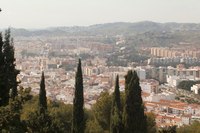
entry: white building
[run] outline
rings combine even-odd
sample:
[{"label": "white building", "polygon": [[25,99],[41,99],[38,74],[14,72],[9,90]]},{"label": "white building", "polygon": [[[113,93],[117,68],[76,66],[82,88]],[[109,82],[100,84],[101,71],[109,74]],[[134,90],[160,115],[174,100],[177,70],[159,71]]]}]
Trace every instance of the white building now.
[{"label": "white building", "polygon": [[183,124],[185,125],[189,125],[191,120],[191,116],[183,115],[181,118]]},{"label": "white building", "polygon": [[137,74],[141,81],[142,80],[146,79],[146,70],[141,68],[142,67],[137,67],[133,69],[137,72]]},{"label": "white building", "polygon": [[144,80],[140,80],[140,85],[143,92],[150,93],[158,93],[158,89],[159,83],[157,80],[151,79],[148,79]]},{"label": "white building", "polygon": [[163,100],[175,100],[175,94],[173,93],[168,92],[164,92],[162,93],[156,94],[152,93],[148,96],[147,97],[143,97],[143,101],[154,102],[158,102],[162,99]]},{"label": "white building", "polygon": [[194,78],[193,76],[185,76],[184,78],[180,76],[177,76],[173,75],[175,76],[166,75],[167,84],[170,86],[174,87],[178,86],[179,83],[183,81],[189,81],[187,80],[196,81],[197,79],[198,78]]},{"label": "white building", "polygon": [[200,88],[200,84],[196,84],[191,87],[191,91],[192,91],[196,94],[198,94]]},{"label": "white building", "polygon": [[[184,80],[179,78],[181,77],[177,76],[172,76],[166,75],[167,84],[170,86],[174,87],[178,85],[181,81],[182,81]],[[185,78],[185,80],[186,80],[186,79]]]}]

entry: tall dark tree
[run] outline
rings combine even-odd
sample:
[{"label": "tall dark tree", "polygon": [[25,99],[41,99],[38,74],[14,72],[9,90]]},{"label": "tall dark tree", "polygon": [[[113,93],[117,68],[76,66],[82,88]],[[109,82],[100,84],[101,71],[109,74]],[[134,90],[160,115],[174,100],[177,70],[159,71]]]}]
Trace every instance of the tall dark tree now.
[{"label": "tall dark tree", "polygon": [[14,49],[14,45],[12,37],[11,39],[10,29],[9,29],[5,31],[4,39],[2,48],[3,54],[3,61],[4,65],[3,70],[4,76],[4,80],[3,80],[5,85],[3,89],[4,89],[4,93],[3,102],[4,105],[7,105],[9,100],[9,93],[11,90],[11,97],[14,99],[17,95],[17,88],[18,84],[17,79],[17,75],[19,74],[19,70],[18,70],[15,68],[16,64],[15,65]]},{"label": "tall dark tree", "polygon": [[83,86],[82,67],[81,69],[81,60],[79,59],[76,75],[75,84],[75,90],[73,104],[73,111],[72,128],[72,133],[84,133],[85,126],[84,111],[84,107],[83,109],[84,103]]},{"label": "tall dark tree", "polygon": [[13,61],[12,71],[11,80],[12,81],[11,88],[11,98],[14,99],[18,94],[18,90],[17,89],[19,82],[17,80],[17,75],[21,72],[15,68],[16,64],[15,65],[14,51],[14,46],[13,39],[11,39],[11,45],[12,55],[14,60]]},{"label": "tall dark tree", "polygon": [[[3,96],[1,96],[1,105],[7,105],[9,101],[9,94],[11,89],[12,91],[12,95],[10,95],[14,98],[17,94],[17,89],[18,83],[16,79],[17,75],[18,73],[19,75],[19,71],[15,69],[15,62],[14,51],[13,40],[11,39],[10,30],[11,29],[9,29],[5,31],[5,34],[2,49],[2,55],[4,55],[0,58],[2,58],[1,63],[3,62],[3,68],[0,70],[4,71],[0,73],[3,74],[3,80],[1,88],[1,94],[2,92]],[[2,36],[1,38],[1,44],[2,42]]]},{"label": "tall dark tree", "polygon": [[111,122],[110,128],[110,132],[113,133],[122,133],[122,114],[121,103],[120,98],[119,83],[119,79],[118,74],[116,78],[115,88],[112,98],[112,104],[111,115],[111,119],[110,124]]},{"label": "tall dark tree", "polygon": [[123,118],[124,126],[124,132],[127,133],[146,133],[147,131],[147,123],[146,116],[144,113],[144,108],[142,99],[141,94],[141,88],[139,84],[139,77],[138,77],[136,72],[129,71],[127,75],[125,77],[125,102]]},{"label": "tall dark tree", "polygon": [[0,33],[0,67],[1,69],[0,70],[4,69],[3,68],[4,63],[3,56],[3,48],[2,50],[3,46],[3,42],[2,33]]},{"label": "tall dark tree", "polygon": [[3,47],[3,40],[1,32],[0,34],[0,106],[4,105],[6,103],[5,100],[6,99],[5,96],[6,89],[5,89],[4,74],[4,62]]},{"label": "tall dark tree", "polygon": [[45,86],[45,81],[44,72],[42,72],[41,80],[40,84],[39,99],[39,110],[40,114],[42,113],[46,113],[45,112],[47,109],[47,100]]}]

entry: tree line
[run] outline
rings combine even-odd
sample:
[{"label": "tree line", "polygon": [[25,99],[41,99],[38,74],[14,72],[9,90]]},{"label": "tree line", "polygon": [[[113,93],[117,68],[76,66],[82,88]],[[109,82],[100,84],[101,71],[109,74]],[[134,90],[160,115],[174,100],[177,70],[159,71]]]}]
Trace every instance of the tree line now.
[{"label": "tree line", "polygon": [[[139,78],[136,72],[130,70],[125,77],[125,92],[121,93],[119,89],[119,76],[116,77],[114,92],[111,95],[107,92],[102,93],[90,110],[84,108],[84,95],[83,80],[81,64],[81,59],[79,59],[75,79],[75,84],[73,105],[66,105],[62,102],[49,100],[46,96],[45,81],[45,75],[42,71],[41,77],[39,95],[34,96],[30,94],[32,88],[25,88],[18,86],[17,76],[20,72],[15,67],[14,48],[12,39],[10,35],[10,30],[6,30],[3,40],[2,34],[0,34],[0,65],[1,69],[0,78],[0,132],[11,133],[21,133],[25,132],[36,133],[108,133],[152,133],[157,132],[154,113],[145,113],[145,109],[141,95],[141,88],[139,82]],[[165,131],[169,130],[162,130]]]},{"label": "tree line", "polygon": [[[27,121],[21,121],[20,113],[23,106],[23,96],[20,92],[19,94],[17,88],[18,87],[17,76],[20,72],[15,68],[15,64],[14,49],[13,40],[10,34],[10,30],[5,30],[4,40],[1,33],[0,36],[0,56],[1,60],[0,65],[1,69],[0,78],[0,105],[2,113],[3,114],[8,112],[5,111],[9,111],[17,116],[11,118],[10,114],[9,118],[5,118],[14,126],[9,127],[9,124],[4,122],[4,118],[2,115],[1,122],[3,123],[2,130],[6,127],[8,128],[4,130],[13,131],[19,129],[20,133],[22,129],[27,131],[34,132],[54,132],[50,129],[55,125],[52,125],[51,117],[49,116],[48,111],[47,100],[45,86],[45,79],[44,72],[42,72],[39,95],[38,100],[38,109],[32,114],[28,116],[32,118]],[[110,132],[116,133],[123,132],[147,132],[146,117],[144,113],[144,108],[141,96],[141,89],[139,85],[139,79],[135,71],[129,71],[125,78],[126,79],[125,96],[125,105],[122,110],[121,104],[119,86],[119,80],[117,75],[115,89],[112,98],[112,103],[110,121]],[[75,80],[75,88],[73,104],[71,128],[71,132],[76,133],[84,133],[86,125],[86,119],[84,111],[83,79],[82,75],[81,60],[79,59]],[[21,128],[17,128],[18,125]],[[22,92],[27,90],[22,90]],[[16,109],[18,111],[16,114]],[[21,127],[26,126],[23,128]]]}]

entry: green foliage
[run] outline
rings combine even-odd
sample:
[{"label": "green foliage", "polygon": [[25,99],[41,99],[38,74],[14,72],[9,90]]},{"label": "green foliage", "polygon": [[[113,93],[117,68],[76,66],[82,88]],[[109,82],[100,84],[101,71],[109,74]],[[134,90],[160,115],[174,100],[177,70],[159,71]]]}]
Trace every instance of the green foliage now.
[{"label": "green foliage", "polygon": [[156,133],[157,130],[155,118],[155,114],[151,113],[147,113],[146,116],[147,114],[147,133]]},{"label": "green foliage", "polygon": [[[92,106],[92,110],[91,110],[94,114],[94,118],[93,118],[86,123],[86,132],[93,132],[93,128],[94,130],[95,128],[102,132],[109,132],[110,120],[111,115],[110,115],[112,103],[112,96],[114,95],[109,95],[109,93],[107,92],[103,92],[97,100],[97,102]],[[151,113],[147,113],[147,132],[150,133],[155,133],[156,131],[155,115]],[[124,106],[124,102],[125,104],[124,98],[125,100],[125,94],[123,93],[121,93],[121,103],[122,109]]]},{"label": "green foliage", "polygon": [[[55,102],[51,101],[48,104],[48,111],[47,111],[40,116],[40,114],[38,111],[38,103],[39,99],[38,96],[34,96],[31,100],[25,102],[25,103],[21,112],[21,120],[25,122],[28,130],[29,132],[33,131],[36,132],[36,128],[35,130],[34,128],[40,125],[37,124],[39,120],[43,122],[39,124],[43,124],[45,128],[41,127],[37,127],[41,129],[38,129],[37,132],[42,131],[51,131],[61,133],[70,133],[71,131],[72,114],[73,106],[71,105],[65,105],[64,103],[53,101]],[[47,121],[48,120],[50,121]]]},{"label": "green foliage", "polygon": [[199,84],[200,82],[200,81],[193,81],[187,80],[189,81],[183,81],[179,83],[177,87],[188,91],[191,91],[191,87],[196,84]]},{"label": "green foliage", "polygon": [[4,94],[5,96],[5,90],[7,92],[5,89],[5,83],[4,80],[5,82],[4,76],[5,72],[4,74],[4,66],[5,68],[4,63],[5,65],[4,61],[3,48],[3,44],[2,35],[0,32],[0,106],[1,106],[5,104],[4,99],[5,99]]},{"label": "green foliage", "polygon": [[176,130],[176,126],[169,126],[171,127],[162,128],[160,131],[159,129],[159,133],[176,133],[177,131]]},{"label": "green foliage", "polygon": [[29,113],[28,120],[27,119],[26,124],[28,132],[39,133],[44,133],[53,132],[54,130],[52,125],[51,127],[52,122],[51,117],[45,112],[46,113],[41,113],[37,111],[35,112],[33,112]]},{"label": "green foliage", "polygon": [[104,131],[97,121],[95,120],[89,120],[88,122],[87,120],[85,133],[103,133]]},{"label": "green foliage", "polygon": [[125,66],[129,65],[127,63],[133,62],[137,62],[139,63],[144,61],[148,59],[150,57],[145,56],[147,55],[141,54],[137,51],[136,51],[132,45],[131,46],[127,46],[126,44],[126,49],[122,51],[121,50],[120,52],[118,47],[117,50],[106,58],[108,59],[107,61],[107,65],[110,66]]},{"label": "green foliage", "polygon": [[[49,132],[53,132],[54,128],[54,126],[52,126],[52,119],[49,115],[47,111],[47,102],[45,86],[45,82],[44,73],[42,72],[40,87],[39,98],[38,102],[38,106],[32,106],[33,110],[31,110],[30,109],[32,108],[27,108],[31,111],[28,112],[25,116],[23,116],[25,120],[26,126],[28,132],[44,133]],[[28,107],[31,105],[29,103]]]},{"label": "green foliage", "polygon": [[[6,118],[5,121],[1,122],[0,125],[6,124],[3,129],[7,132],[15,130],[16,131],[20,130],[19,133],[28,132],[50,132],[67,133],[71,132],[72,119],[73,105],[65,105],[64,103],[53,101],[49,101],[48,106],[48,110],[44,113],[40,114],[38,111],[38,107],[39,97],[30,95],[30,88],[25,89],[21,87],[18,96],[14,101],[11,98],[10,102],[9,107],[4,107],[0,108],[0,110],[4,113],[0,113],[0,118]],[[93,105],[91,110],[85,110],[84,116],[86,121],[87,119],[85,133],[109,133],[110,125],[111,112],[112,100],[113,95],[109,95],[109,92],[105,92],[100,95],[97,101],[97,103]],[[148,126],[148,130],[153,132],[155,127],[154,123],[155,121],[153,116],[147,115]],[[122,92],[121,97],[122,95],[121,103],[123,103],[124,95]]]},{"label": "green foliage", "polygon": [[44,72],[42,72],[41,80],[40,85],[39,100],[39,111],[40,113],[44,113],[47,109],[47,101],[46,94],[45,85],[45,81]]},{"label": "green foliage", "polygon": [[52,121],[52,125],[54,126],[54,130],[60,133],[70,133],[71,131],[71,127],[72,117],[71,113],[72,115],[73,106],[71,105],[65,105],[64,103],[56,102],[51,102],[48,107],[49,113],[50,117],[51,115]]},{"label": "green foliage", "polygon": [[39,100],[38,96],[33,96],[31,100],[26,101],[23,106],[21,113],[21,119],[24,121],[28,120],[29,118],[30,113],[33,113],[37,111],[38,109],[38,98]]},{"label": "green foliage", "polygon": [[[3,42],[2,35],[1,33],[0,36],[0,132],[11,132],[20,133],[25,131],[25,128],[23,123],[20,118],[20,113],[22,108],[22,104],[26,97],[23,92],[24,92],[22,88],[18,95],[17,89],[18,83],[16,80],[17,74],[19,74],[19,71],[15,69],[15,65],[14,50],[13,41],[10,36],[10,31],[9,29],[5,31],[4,41]],[[9,93],[11,89],[11,95],[9,97]],[[12,100],[8,98],[11,96]],[[5,106],[6,107],[1,107],[1,106]]]},{"label": "green foliage", "polygon": [[200,131],[200,122],[199,121],[195,121],[190,125],[185,125],[179,128],[177,128],[177,133],[199,133]]},{"label": "green foliage", "polygon": [[[17,89],[18,83],[16,80],[17,75],[19,74],[19,70],[16,70],[15,67],[15,62],[14,51],[13,40],[11,37],[10,33],[10,29],[9,29],[5,31],[4,40],[2,40],[2,35],[0,35],[0,61],[0,74],[0,106],[4,106],[8,105],[10,96],[14,99],[17,95]],[[10,89],[11,91],[11,95],[9,95]]]},{"label": "green foliage", "polygon": [[9,105],[8,105],[4,107],[0,107],[0,132],[8,132],[21,133],[25,132],[25,128],[23,123],[20,119],[20,111],[22,107],[21,103],[20,98],[16,98],[15,100],[10,99]]},{"label": "green foliage", "polygon": [[0,106],[4,106],[8,105],[9,101],[9,94],[10,88],[11,86],[9,82],[10,76],[10,69],[12,69],[8,66],[12,64],[10,63],[13,62],[13,59],[10,59],[12,55],[12,48],[10,44],[10,32],[8,29],[5,33],[5,35],[2,47],[2,51],[3,61],[2,59],[3,64],[2,68],[3,68],[1,72],[3,78],[1,82],[2,82],[0,90],[1,90],[0,94],[1,98],[0,99],[1,99]]},{"label": "green foliage", "polygon": [[83,91],[83,81],[82,74],[81,61],[79,58],[79,61],[76,74],[75,86],[75,90],[73,104],[73,111],[72,128],[72,133],[84,133],[85,125],[84,111],[83,106],[84,102]]},{"label": "green foliage", "polygon": [[125,77],[125,101],[123,118],[124,128],[124,132],[129,133],[135,132],[136,133],[146,133],[147,131],[147,123],[146,116],[144,113],[144,109],[141,94],[141,88],[139,84],[139,79],[136,72],[132,72],[131,69]]},{"label": "green foliage", "polygon": [[100,97],[97,99],[96,104],[95,103],[92,107],[92,110],[94,114],[95,118],[99,124],[102,128],[104,130],[105,130],[109,131],[110,129],[110,121],[111,111],[112,99],[108,92],[105,92],[101,93]]},{"label": "green foliage", "polygon": [[121,133],[123,129],[122,120],[122,114],[121,101],[120,97],[119,84],[119,79],[118,74],[116,78],[115,88],[112,98],[112,106],[111,113],[110,128],[110,132],[113,133]]},{"label": "green foliage", "polygon": [[3,42],[2,33],[0,33],[0,60],[1,58],[0,63],[1,67],[3,64],[3,51],[2,46],[3,48]]},{"label": "green foliage", "polygon": [[31,88],[30,87],[28,88],[24,88],[21,86],[20,85],[18,93],[18,97],[20,97],[22,103],[26,103],[24,102],[31,100],[33,96],[29,93],[31,93]]},{"label": "green foliage", "polygon": [[15,64],[14,49],[13,38],[11,38],[10,31],[10,29],[9,29],[5,31],[4,43],[3,48],[4,59],[5,65],[4,70],[5,68],[5,74],[7,78],[5,83],[7,83],[6,85],[8,90],[10,91],[11,88],[11,98],[15,98],[17,95],[17,90],[18,82],[16,80],[17,75],[19,74],[19,70],[16,70],[15,68]]}]

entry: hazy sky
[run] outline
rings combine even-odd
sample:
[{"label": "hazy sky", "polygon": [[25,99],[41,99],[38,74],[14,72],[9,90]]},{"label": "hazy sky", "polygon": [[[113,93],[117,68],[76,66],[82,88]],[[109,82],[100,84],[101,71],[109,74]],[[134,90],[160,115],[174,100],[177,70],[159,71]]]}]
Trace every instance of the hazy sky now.
[{"label": "hazy sky", "polygon": [[5,28],[9,26],[19,28],[42,28],[54,26],[72,26],[77,25],[82,26],[102,23],[115,22],[135,22],[147,20],[151,21],[160,22],[191,22],[200,23],[200,0],[0,0],[0,7],[3,11],[0,14],[0,28]]}]

